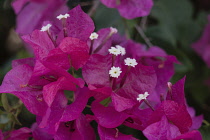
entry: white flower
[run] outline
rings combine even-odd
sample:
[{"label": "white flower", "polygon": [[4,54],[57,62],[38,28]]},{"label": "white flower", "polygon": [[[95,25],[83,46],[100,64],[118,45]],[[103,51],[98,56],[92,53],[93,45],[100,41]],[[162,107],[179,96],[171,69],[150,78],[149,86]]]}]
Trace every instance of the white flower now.
[{"label": "white flower", "polygon": [[112,54],[117,56],[117,55],[121,54],[121,53],[120,49],[114,48],[116,47],[110,47],[112,48],[108,50],[110,54]]},{"label": "white flower", "polygon": [[117,55],[122,54],[120,55],[125,55],[126,51],[124,50],[126,49],[119,45],[116,45],[116,47],[110,47],[112,48],[108,50],[110,54],[113,54],[117,56]]},{"label": "white flower", "polygon": [[118,31],[116,28],[110,27],[111,34],[116,34]]},{"label": "white flower", "polygon": [[40,31],[44,32],[45,31],[49,31],[49,30],[52,25],[51,24],[47,24],[47,25],[42,27]]},{"label": "white flower", "polygon": [[127,58],[124,60],[125,64],[126,65],[134,67],[138,64],[136,61],[136,59]]},{"label": "white flower", "polygon": [[91,40],[98,39],[98,35],[99,36],[96,32],[92,32],[94,33],[91,33],[90,37],[89,37]]},{"label": "white flower", "polygon": [[109,73],[111,77],[118,78],[120,76],[121,72],[122,72],[120,67],[114,67],[114,65],[111,69],[110,71],[109,69]]},{"label": "white flower", "polygon": [[121,54],[122,56],[126,54],[125,48],[121,47],[123,46],[117,45],[116,44],[116,48],[120,50],[121,52]]},{"label": "white flower", "polygon": [[139,94],[137,100],[138,101],[140,102],[141,100],[145,100],[148,96],[149,95],[148,92],[143,93],[145,94]]},{"label": "white flower", "polygon": [[59,14],[61,15],[57,16],[57,19],[61,20],[61,19],[70,17],[70,15],[66,13],[65,15]]}]

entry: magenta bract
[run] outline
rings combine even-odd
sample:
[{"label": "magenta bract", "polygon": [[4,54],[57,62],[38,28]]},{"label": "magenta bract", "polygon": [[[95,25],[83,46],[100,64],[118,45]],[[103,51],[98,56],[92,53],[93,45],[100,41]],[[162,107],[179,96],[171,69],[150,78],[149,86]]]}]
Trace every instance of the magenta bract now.
[{"label": "magenta bract", "polygon": [[42,87],[38,86],[28,85],[28,83],[32,73],[32,67],[31,67],[27,65],[20,65],[8,72],[3,81],[1,86],[0,87],[0,93],[11,93],[15,95],[19,98],[20,98],[29,111],[36,115],[43,116],[47,108],[46,103],[42,101],[42,91],[41,93]]},{"label": "magenta bract", "polygon": [[127,135],[120,133],[118,129],[116,128],[105,128],[99,125],[98,128],[98,132],[101,140],[138,140],[135,138],[131,136],[133,135]]},{"label": "magenta bract", "polygon": [[143,131],[144,135],[149,139],[147,140],[167,140],[175,138],[181,134],[178,128],[179,127],[177,127],[171,123],[170,123],[166,117],[167,116],[163,116],[159,122],[154,123],[150,125],[144,130]]},{"label": "magenta bract", "polygon": [[95,101],[96,102],[93,102],[91,106],[92,106],[91,110],[92,110],[96,118],[96,121],[102,126],[108,128],[113,128],[117,127],[122,124],[125,120],[126,119],[130,116],[124,112],[117,112],[114,108],[113,106],[105,107],[99,103]]},{"label": "magenta bract", "polygon": [[120,13],[121,16],[127,18],[127,19],[131,19],[135,18],[149,15],[151,9],[153,5],[153,1],[151,0],[101,0],[102,3],[108,7],[113,8],[117,8]]},{"label": "magenta bract", "polygon": [[72,139],[72,140],[76,139],[81,140],[95,140],[95,134],[93,129],[90,125],[86,118],[82,113],[81,116],[77,119],[76,120],[64,123],[61,123],[57,132],[55,136],[54,137],[55,140],[67,140]]},{"label": "magenta bract", "polygon": [[192,44],[192,47],[196,52],[199,56],[201,56],[204,61],[207,65],[209,68],[210,66],[210,42],[209,37],[210,39],[210,16],[208,16],[208,23],[204,29],[203,33],[200,39],[196,42]]},{"label": "magenta bract", "polygon": [[17,25],[16,32],[20,34],[21,35],[25,35],[30,33],[34,30],[37,29],[41,29],[43,22],[47,20],[54,20],[55,22],[57,21],[56,16],[58,16],[60,14],[66,14],[64,13],[68,12],[68,8],[66,5],[66,1],[64,0],[49,0],[51,1],[45,0],[15,0],[12,4],[13,9],[14,7],[15,12],[17,15],[17,20],[16,18]]},{"label": "magenta bract", "polygon": [[86,43],[76,38],[67,37],[63,39],[59,46],[59,47],[62,51],[68,55],[69,61],[71,65],[72,66],[77,70],[83,66],[85,64],[89,57],[89,48]]},{"label": "magenta bract", "polygon": [[190,127],[192,126],[192,120],[187,110],[185,105],[180,105],[177,103],[173,101],[171,101],[165,100],[167,101],[163,101],[159,107],[155,110],[151,117],[151,118],[150,122],[154,123],[154,122],[158,121],[165,115],[167,117],[168,121],[171,121],[174,125],[178,127],[180,132],[183,133],[188,132]]},{"label": "magenta bract", "polygon": [[32,137],[31,132],[31,130],[30,129],[26,127],[23,127],[17,130],[14,130],[10,132],[4,132],[3,134],[5,139],[8,140],[27,140]]},{"label": "magenta bract", "polygon": [[[95,29],[94,24],[91,18],[84,12],[83,11],[80,6],[78,6],[76,7],[68,12],[68,13],[70,16],[70,17],[66,19],[66,27],[65,27],[67,32],[67,36],[64,36],[64,34],[63,30],[58,34],[57,43],[59,44],[62,40],[63,38],[68,36],[69,37],[77,38],[84,42],[88,40],[90,35],[94,30]],[[61,24],[63,22],[59,22],[61,23],[56,25],[60,28],[63,28]]]}]

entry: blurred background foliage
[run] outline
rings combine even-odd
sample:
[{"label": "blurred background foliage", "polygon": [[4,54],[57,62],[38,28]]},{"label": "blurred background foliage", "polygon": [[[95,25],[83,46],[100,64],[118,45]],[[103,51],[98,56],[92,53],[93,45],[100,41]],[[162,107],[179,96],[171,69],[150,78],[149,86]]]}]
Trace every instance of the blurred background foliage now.
[{"label": "blurred background foliage", "polygon": [[[154,6],[151,13],[148,17],[139,18],[132,20],[126,20],[121,17],[116,9],[110,9],[99,3],[95,0],[68,0],[68,7],[72,8],[79,4],[80,4],[85,12],[94,11],[91,15],[95,23],[96,31],[102,28],[113,26],[117,28],[121,34],[126,34],[126,37],[141,43],[145,43],[145,40],[140,36],[135,27],[135,25],[140,25],[148,38],[149,38],[153,45],[163,48],[168,54],[175,55],[182,64],[176,64],[176,73],[171,80],[174,83],[186,75],[187,76],[185,88],[186,97],[189,105],[195,108],[197,114],[204,114],[204,118],[205,120],[200,130],[202,132],[204,140],[209,140],[210,138],[210,92],[210,75],[210,70],[203,61],[191,48],[191,44],[200,38],[204,27],[207,22],[207,16],[210,12],[210,0],[154,0]],[[25,49],[23,44],[18,35],[14,32],[15,26],[15,15],[10,5],[12,0],[0,0],[0,80],[2,81],[4,76],[11,68],[11,61],[14,59],[23,58],[31,56]],[[18,128],[24,126],[30,127],[30,126],[35,120],[35,116],[29,113],[27,110],[17,98],[9,94],[1,94],[0,107],[0,129],[8,130],[12,127]],[[92,5],[99,6],[93,10]],[[128,133],[135,130],[129,130]],[[128,129],[124,128],[122,129],[126,130]],[[137,131],[136,135],[138,135]]]}]

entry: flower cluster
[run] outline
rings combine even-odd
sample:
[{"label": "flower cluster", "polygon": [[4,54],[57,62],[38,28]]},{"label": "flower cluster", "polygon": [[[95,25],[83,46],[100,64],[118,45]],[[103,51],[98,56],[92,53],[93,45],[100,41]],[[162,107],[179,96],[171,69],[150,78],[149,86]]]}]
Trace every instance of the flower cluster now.
[{"label": "flower cluster", "polygon": [[69,11],[67,10],[69,9],[66,5],[66,0],[14,0],[12,4],[12,6],[14,10],[17,15],[16,21],[17,23],[16,32],[21,35],[30,34],[34,29],[38,29],[42,27],[43,26],[42,24],[46,25],[48,23],[42,23],[47,20],[56,22],[56,18],[57,14],[64,14]]},{"label": "flower cluster", "polygon": [[[122,125],[142,131],[145,137],[150,140],[159,139],[170,139],[174,140],[187,139],[191,139],[202,140],[201,136],[197,129],[201,126],[203,116],[195,116],[195,111],[186,104],[184,92],[184,78],[173,85],[168,83],[174,72],[174,63],[178,63],[175,57],[168,55],[161,49],[155,46],[151,47],[147,50],[146,46],[120,36],[115,28],[108,28],[102,29],[95,33],[93,22],[90,17],[81,10],[80,6],[78,6],[63,15],[57,15],[58,21],[51,22],[39,30],[35,30],[29,35],[22,36],[22,39],[33,49],[34,57],[16,60],[12,62],[12,70],[7,73],[0,88],[0,93],[10,93],[16,95],[24,104],[29,111],[36,115],[37,122],[30,128],[22,128],[9,133],[0,133],[0,137],[8,137],[25,139],[29,137],[36,139],[72,140],[76,139],[81,140],[96,140],[96,133],[98,134],[101,140],[137,140],[131,135],[125,135],[117,128]],[[97,133],[90,124],[94,120],[97,124]],[[90,113],[84,113],[83,109],[89,109]],[[82,77],[76,72],[82,70]],[[59,29],[59,31],[55,31],[51,28]],[[119,1],[122,6],[124,1]],[[124,0],[128,3],[132,2]]]}]

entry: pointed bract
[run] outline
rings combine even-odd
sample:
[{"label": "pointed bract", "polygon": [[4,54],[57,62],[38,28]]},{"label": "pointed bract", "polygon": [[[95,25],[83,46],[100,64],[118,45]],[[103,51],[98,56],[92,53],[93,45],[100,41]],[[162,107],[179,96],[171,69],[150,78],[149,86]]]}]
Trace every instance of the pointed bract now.
[{"label": "pointed bract", "polygon": [[108,128],[114,128],[120,126],[125,120],[126,119],[130,116],[129,115],[123,112],[118,112],[114,109],[115,108],[111,106],[109,107],[105,107],[96,101],[91,104],[91,109],[93,112],[97,120],[96,121],[102,126]]},{"label": "pointed bract", "polygon": [[42,32],[38,30],[34,30],[36,31],[33,31],[31,35],[28,35],[22,36],[22,39],[32,47],[34,53],[36,58],[38,59],[42,59],[47,56],[50,51],[56,47],[53,43],[49,36],[48,36],[47,32]]},{"label": "pointed bract", "polygon": [[167,101],[163,101],[159,107],[155,110],[151,116],[150,124],[154,123],[155,122],[160,121],[161,117],[165,115],[167,117],[168,121],[171,121],[174,125],[178,127],[181,133],[183,133],[188,132],[190,128],[192,125],[192,120],[187,110],[185,105],[180,105],[177,103],[173,101],[165,100]]},{"label": "pointed bract", "polygon": [[[82,140],[95,140],[95,134],[93,129],[89,123],[86,119],[86,118],[82,113],[81,116],[77,119],[73,121],[64,123],[61,123],[57,132],[55,136],[54,137],[55,140],[70,140],[68,139],[77,140],[75,139]],[[69,126],[68,124],[69,122]]]},{"label": "pointed bract", "polygon": [[186,140],[184,139],[189,140],[202,140],[202,137],[200,132],[196,130],[194,130],[187,133],[183,134],[182,135],[177,137],[174,139],[172,140],[178,140],[182,139]]},{"label": "pointed bract", "polygon": [[157,77],[156,79],[156,74],[153,68],[151,67],[145,66],[138,64],[135,68],[131,68],[131,69],[128,74],[126,78],[125,82],[122,87],[117,93],[118,94],[125,97],[135,100],[137,102],[139,102],[135,99],[137,98],[139,94],[144,94],[145,92],[152,93],[156,85]]},{"label": "pointed bract", "polygon": [[[70,17],[66,19],[67,36],[70,37],[77,38],[81,40],[82,41],[86,42],[89,38],[91,34],[94,30],[95,29],[94,24],[91,18],[84,12],[83,11],[79,5],[77,6],[68,12],[68,13],[70,16]],[[57,44],[58,43],[60,43],[64,37],[64,35],[63,31],[61,31],[58,36]]]},{"label": "pointed bract", "polygon": [[143,129],[143,133],[147,138],[149,140],[167,140],[172,139],[180,135],[181,134],[178,128],[179,127],[177,127],[169,122],[168,121],[166,117],[167,116],[163,116],[161,120],[158,122],[154,123],[150,125],[144,130]]},{"label": "pointed bract", "polygon": [[0,93],[10,93],[16,95],[22,101],[29,111],[36,115],[42,116],[45,112],[47,108],[46,104],[43,99],[41,89],[42,91],[42,87],[30,85],[28,85],[28,83],[32,73],[32,69],[30,66],[26,65],[19,65],[7,73],[0,87]]},{"label": "pointed bract", "polygon": [[88,101],[88,100],[92,95],[91,91],[86,87],[85,87],[81,89],[79,89],[75,92],[74,101],[72,104],[68,105],[63,113],[62,117],[60,121],[65,122],[63,121],[67,122],[65,121],[71,121],[78,118],[82,112],[85,108]]}]

